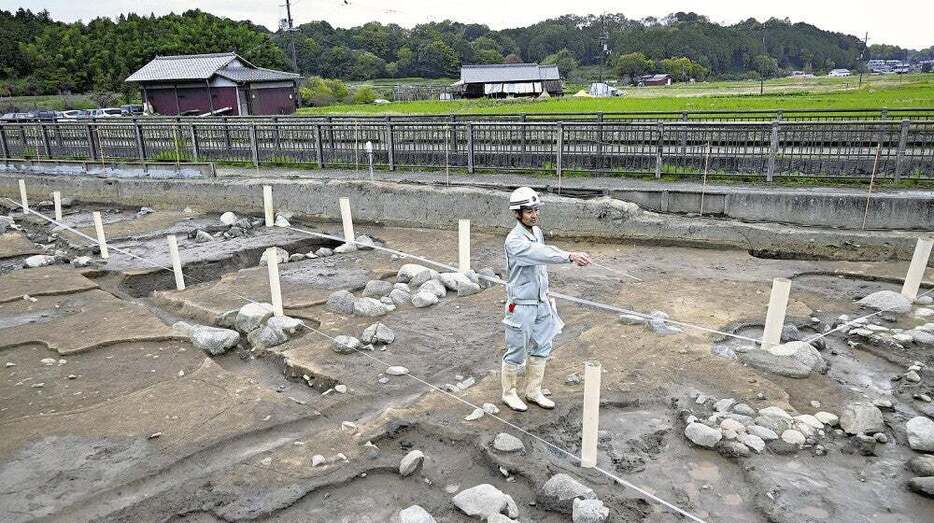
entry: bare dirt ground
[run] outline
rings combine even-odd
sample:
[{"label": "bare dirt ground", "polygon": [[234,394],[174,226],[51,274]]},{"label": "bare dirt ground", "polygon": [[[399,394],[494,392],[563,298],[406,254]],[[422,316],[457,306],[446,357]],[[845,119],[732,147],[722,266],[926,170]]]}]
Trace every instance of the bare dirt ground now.
[{"label": "bare dirt ground", "polygon": [[[463,298],[452,292],[429,308],[404,305],[377,319],[327,311],[327,296],[343,288],[358,296],[368,280],[394,281],[400,265],[414,261],[371,249],[280,264],[285,315],[303,319],[310,328],[274,347],[256,348],[245,343],[218,356],[202,352],[173,322],[218,324],[226,313],[252,301],[269,302],[267,269],[257,265],[264,248],[276,245],[293,255],[339,244],[289,229],[256,227],[240,237],[225,238],[217,216],[159,210],[145,215],[116,207],[107,214],[113,257],[103,263],[86,240],[12,213],[22,229],[0,242],[0,363],[5,364],[0,385],[0,521],[397,521],[400,510],[418,503],[439,521],[473,522],[450,502],[453,494],[487,482],[516,500],[520,521],[569,521],[572,516],[547,510],[536,496],[550,476],[563,471],[593,489],[610,511],[609,521],[684,522],[683,517],[593,470],[583,469],[563,453],[489,415],[470,422],[463,418],[487,401],[498,405],[504,291],[497,286]],[[600,361],[603,369],[598,465],[707,521],[934,522],[934,501],[907,489],[913,475],[905,464],[919,454],[909,448],[904,421],[934,411],[919,395],[932,393],[934,380],[923,370],[920,382],[892,381],[915,361],[934,365],[930,347],[855,343],[843,333],[828,336],[821,353],[830,368],[801,379],[783,377],[723,356],[743,343],[691,329],[664,337],[643,325],[628,325],[608,312],[559,303],[566,330],[558,336],[545,384],[558,406],[554,411],[502,412],[497,416],[577,456],[580,452],[584,361]],[[860,315],[854,300],[881,289],[898,290],[907,264],[762,259],[745,252],[640,244],[561,241],[560,248],[589,251],[606,268],[557,266],[550,270],[553,290],[646,313],[658,309],[681,321],[753,337],[760,336],[773,277],[794,280],[786,321],[807,335],[827,330],[841,314]],[[889,400],[893,407],[883,409],[885,438],[868,457],[852,451],[854,438],[831,429],[800,446],[771,442],[760,452],[738,457],[695,445],[685,437],[685,409],[707,419],[714,399],[732,398],[757,410],[775,405],[795,414],[841,413],[849,402]],[[357,225],[357,231],[388,247],[454,265],[457,257],[457,232]],[[356,336],[377,320],[395,332],[395,342],[366,352],[338,354],[329,336]],[[473,233],[471,266],[501,271],[503,234]],[[64,259],[92,256],[91,265],[20,269],[27,254],[55,251]],[[178,233],[189,288],[175,291],[164,236]],[[913,313],[876,317],[886,328],[907,330],[931,321]],[[526,449],[519,453],[499,453],[491,444],[500,431],[520,437]],[[426,455],[421,469],[406,478],[399,473],[400,459],[415,448]],[[67,210],[66,223],[87,228],[87,210],[78,205]],[[292,224],[339,236],[339,224]],[[202,244],[188,236],[199,228],[219,236]],[[407,367],[410,376],[387,375],[389,365]],[[625,271],[643,280],[637,283],[615,271]],[[474,385],[454,387],[472,377]]]}]

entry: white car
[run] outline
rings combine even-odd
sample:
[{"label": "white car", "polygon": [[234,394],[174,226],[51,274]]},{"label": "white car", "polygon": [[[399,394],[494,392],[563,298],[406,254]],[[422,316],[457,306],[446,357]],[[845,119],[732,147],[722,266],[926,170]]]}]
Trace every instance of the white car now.
[{"label": "white car", "polygon": [[105,118],[122,117],[122,110],[119,108],[100,108],[98,109],[94,109],[90,111],[90,117],[95,118]]}]

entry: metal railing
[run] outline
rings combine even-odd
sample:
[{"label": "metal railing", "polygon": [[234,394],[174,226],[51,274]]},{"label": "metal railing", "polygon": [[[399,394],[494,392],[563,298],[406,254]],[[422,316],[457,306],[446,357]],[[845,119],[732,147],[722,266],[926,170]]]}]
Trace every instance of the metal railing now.
[{"label": "metal railing", "polygon": [[186,123],[190,122],[253,123],[330,123],[352,122],[365,123],[433,123],[444,122],[459,123],[489,121],[525,122],[534,121],[552,122],[657,121],[734,121],[741,122],[786,121],[871,120],[934,119],[934,107],[918,107],[914,108],[857,108],[835,109],[757,109],[725,110],[661,111],[622,111],[490,114],[471,113],[426,115],[380,115],[358,114],[257,116],[218,116],[206,117],[148,116],[75,120],[76,123],[111,123],[115,122],[148,123]]},{"label": "metal railing", "polygon": [[185,120],[177,122],[126,121],[99,123],[0,124],[0,153],[4,159],[38,159],[119,160],[150,162],[240,162],[252,165],[271,164],[342,168],[365,168],[370,160],[365,143],[371,143],[373,165],[388,168],[460,168],[468,170],[507,170],[555,172],[574,171],[607,174],[695,175],[707,168],[712,175],[760,175],[771,181],[775,176],[868,177],[876,164],[877,176],[898,180],[906,176],[930,179],[934,170],[934,120],[903,120],[729,122],[635,121],[417,122],[374,121],[290,122]]}]

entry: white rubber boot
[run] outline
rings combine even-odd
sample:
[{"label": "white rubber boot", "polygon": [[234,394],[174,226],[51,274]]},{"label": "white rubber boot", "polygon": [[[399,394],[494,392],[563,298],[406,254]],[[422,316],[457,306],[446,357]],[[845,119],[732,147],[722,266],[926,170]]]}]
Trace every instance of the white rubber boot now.
[{"label": "white rubber boot", "polygon": [[505,361],[503,361],[501,374],[502,386],[502,401],[510,408],[516,411],[523,412],[527,410],[527,405],[522,401],[517,393],[516,385],[519,371],[519,366]]},{"label": "white rubber boot", "polygon": [[546,409],[554,409],[555,403],[546,397],[542,392],[541,386],[543,382],[545,369],[547,364],[547,358],[535,357],[530,356],[527,363],[528,367],[527,386],[525,396],[526,400],[539,406]]}]

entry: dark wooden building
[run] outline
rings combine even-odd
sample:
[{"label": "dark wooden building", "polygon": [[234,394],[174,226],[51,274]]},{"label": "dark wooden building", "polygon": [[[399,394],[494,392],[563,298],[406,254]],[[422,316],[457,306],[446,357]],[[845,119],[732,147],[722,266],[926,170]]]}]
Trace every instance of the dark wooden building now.
[{"label": "dark wooden building", "polygon": [[298,105],[297,85],[300,75],[292,73],[256,67],[234,53],[169,56],[158,56],[127,78],[126,82],[140,84],[144,104],[154,113],[164,115],[178,115],[201,114],[212,112],[225,115],[277,115],[294,113]]},{"label": "dark wooden building", "polygon": [[454,84],[459,96],[466,98],[475,98],[484,97],[503,98],[513,96],[539,96],[546,92],[551,96],[564,94],[558,67],[554,65],[544,65],[524,63],[519,64],[503,64],[469,65],[462,66],[460,81]]},{"label": "dark wooden building", "polygon": [[673,80],[671,75],[667,74],[653,74],[649,75],[644,75],[639,77],[639,85],[644,86],[667,86],[672,84]]}]

